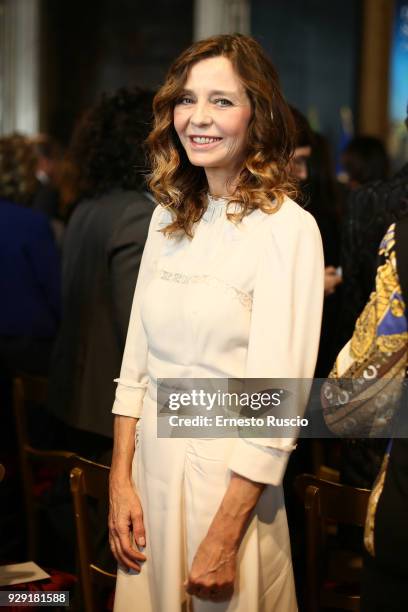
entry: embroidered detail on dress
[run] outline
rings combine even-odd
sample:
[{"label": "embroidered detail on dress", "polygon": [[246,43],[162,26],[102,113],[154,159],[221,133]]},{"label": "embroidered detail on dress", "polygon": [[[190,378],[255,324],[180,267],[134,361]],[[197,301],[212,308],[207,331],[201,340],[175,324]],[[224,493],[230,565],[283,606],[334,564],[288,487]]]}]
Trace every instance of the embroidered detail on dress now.
[{"label": "embroidered detail on dress", "polygon": [[235,214],[241,211],[241,205],[236,202],[229,204],[227,198],[215,198],[207,194],[207,207],[202,217],[205,222],[210,223],[222,217],[226,217],[226,212],[230,213]]},{"label": "embroidered detail on dress", "polygon": [[189,275],[181,273],[172,272],[164,269],[159,269],[157,272],[158,277],[169,282],[174,282],[187,285],[188,284],[202,283],[214,288],[225,290],[234,298],[238,300],[249,312],[252,308],[252,299],[251,295],[235,287],[216,277],[208,275]]}]

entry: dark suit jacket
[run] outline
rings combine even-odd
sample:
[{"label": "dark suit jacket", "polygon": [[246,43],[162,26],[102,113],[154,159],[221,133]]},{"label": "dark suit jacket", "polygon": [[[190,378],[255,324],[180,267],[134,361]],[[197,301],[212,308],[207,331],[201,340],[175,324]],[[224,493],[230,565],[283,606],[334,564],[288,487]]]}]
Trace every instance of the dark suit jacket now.
[{"label": "dark suit jacket", "polygon": [[133,295],[142,254],[154,205],[146,194],[120,190],[115,190],[99,198],[81,202],[71,216],[65,236],[63,248],[63,313],[61,329],[57,341],[53,359],[50,381],[50,410],[69,425],[87,431],[108,436],[112,436],[112,423],[111,410],[114,398],[115,386],[113,379],[119,375]]}]

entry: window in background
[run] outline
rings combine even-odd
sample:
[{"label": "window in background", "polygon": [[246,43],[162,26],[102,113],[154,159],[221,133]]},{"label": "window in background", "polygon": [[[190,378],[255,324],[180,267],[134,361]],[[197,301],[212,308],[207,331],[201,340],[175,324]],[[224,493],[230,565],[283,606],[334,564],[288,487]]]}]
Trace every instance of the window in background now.
[{"label": "window in background", "polygon": [[395,7],[395,16],[393,28],[393,35],[391,56],[390,101],[389,107],[390,115],[390,124],[389,145],[393,166],[395,170],[399,169],[402,165],[408,162],[408,136],[404,121],[407,116],[408,106],[408,0],[396,0]]}]

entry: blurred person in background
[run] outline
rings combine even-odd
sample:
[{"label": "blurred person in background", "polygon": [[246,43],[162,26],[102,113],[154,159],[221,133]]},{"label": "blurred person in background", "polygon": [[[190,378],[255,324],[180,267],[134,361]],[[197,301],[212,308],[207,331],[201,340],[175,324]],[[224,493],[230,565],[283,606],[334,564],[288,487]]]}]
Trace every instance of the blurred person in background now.
[{"label": "blurred person in background", "polygon": [[387,180],[389,171],[389,161],[386,149],[382,141],[376,137],[366,136],[357,136],[350,141],[342,152],[341,159],[342,165],[348,177],[348,187],[352,190],[357,188],[367,183],[377,180]]},{"label": "blurred person in background", "polygon": [[125,341],[133,294],[153,207],[151,199],[145,190],[144,177],[146,167],[143,143],[151,128],[152,103],[153,95],[146,91],[121,89],[112,95],[104,95],[97,104],[86,112],[76,126],[65,163],[70,171],[66,173],[77,182],[71,189],[65,184],[64,189],[78,201],[70,216],[64,239],[63,252],[63,318],[54,353],[51,373],[49,405],[53,413],[66,424],[67,446],[89,458],[97,459],[111,447],[112,425],[111,408],[114,398],[115,388],[113,380],[119,371]]},{"label": "blurred person in background", "polygon": [[289,165],[291,175],[298,181],[304,206],[314,216],[321,232],[325,261],[325,298],[321,342],[315,376],[324,376],[329,372],[334,357],[337,352],[334,346],[334,317],[337,310],[336,305],[338,301],[335,295],[336,289],[342,280],[337,270],[339,262],[340,239],[336,217],[338,205],[338,198],[329,144],[321,134],[313,133],[306,118],[298,109],[291,107],[296,127],[296,147]]},{"label": "blurred person in background", "polygon": [[[391,223],[405,216],[408,211],[408,163],[389,181],[377,180],[361,187],[351,192],[348,203],[348,209],[343,229],[341,256],[343,271],[342,304],[339,325],[339,345],[344,346],[353,333],[355,324],[373,290],[378,260],[377,254],[380,241]],[[385,442],[378,440],[351,439],[342,441],[341,474],[342,481],[353,486],[371,488],[384,454]],[[406,122],[408,128],[408,116]]]},{"label": "blurred person in background", "polygon": [[[291,107],[296,127],[296,145],[293,157],[289,165],[291,174],[298,182],[301,194],[301,203],[314,217],[321,233],[325,260],[325,295],[318,357],[314,377],[323,377],[327,375],[337,353],[336,336],[336,319],[339,307],[339,295],[336,289],[341,282],[341,278],[336,269],[339,264],[340,241],[337,218],[338,196],[329,144],[323,136],[313,132],[306,118],[298,109]],[[303,519],[303,512],[294,493],[294,481],[298,475],[307,472],[315,472],[315,448],[311,440],[299,439],[295,450],[290,457],[284,480],[285,500],[287,509],[298,598],[302,599],[304,572],[303,561],[306,549],[303,534],[298,527]]]},{"label": "blurred person in background", "polygon": [[56,186],[59,165],[61,161],[63,152],[61,146],[51,137],[45,134],[40,134],[30,139],[33,147],[36,158],[36,177],[38,184],[33,200],[32,207],[45,213],[51,219],[59,218],[59,195]]},{"label": "blurred person in background", "polygon": [[305,190],[307,201],[307,210],[313,214],[317,222],[322,235],[325,260],[325,296],[321,339],[315,377],[326,377],[339,348],[337,341],[337,324],[341,302],[342,278],[340,266],[340,244],[339,215],[341,195],[335,176],[333,157],[329,142],[323,135],[313,132],[313,142],[312,153],[308,162],[309,174]]},{"label": "blurred person in background", "polygon": [[60,196],[58,184],[58,179],[63,152],[62,147],[50,136],[46,134],[38,134],[30,139],[36,158],[36,170],[37,188],[32,201],[32,208],[44,212],[50,220],[57,243],[61,246],[63,237],[64,225],[61,219],[60,200]]},{"label": "blurred person in background", "polygon": [[58,167],[58,171],[56,179],[56,183],[59,191],[60,211],[61,217],[65,224],[68,223],[69,219],[80,199],[79,185],[80,179],[80,170],[77,166],[74,159],[66,152]]},{"label": "blurred person in background", "polygon": [[60,260],[48,219],[43,213],[31,208],[37,186],[36,175],[36,158],[29,139],[21,135],[15,134],[0,139],[0,296],[0,360],[2,368],[12,374],[18,370],[44,374],[48,371],[50,356],[60,318]]},{"label": "blurred person in background", "polygon": [[[329,400],[323,402],[325,419],[329,428],[338,436],[360,435],[371,436],[364,440],[373,451],[375,442],[384,449],[374,466],[366,456],[359,477],[366,469],[366,488],[372,488],[368,506],[364,536],[361,532],[352,531],[354,544],[364,542],[365,550],[361,600],[361,612],[401,612],[408,609],[408,528],[408,452],[406,398],[406,377],[408,358],[408,322],[406,306],[408,302],[408,216],[406,215],[388,228],[379,246],[375,285],[366,306],[358,318],[352,338],[339,353],[329,379],[327,392],[322,396]],[[341,379],[365,380],[364,390],[357,384],[350,393],[347,404],[339,394],[339,383]],[[394,392],[402,389],[403,401],[395,402]]]},{"label": "blurred person in background", "polygon": [[[12,378],[20,371],[38,375],[47,375],[51,353],[60,318],[60,258],[48,218],[45,214],[30,207],[37,187],[35,154],[28,137],[16,134],[0,138],[0,368],[0,397],[1,415],[0,438],[0,460],[6,467],[7,476],[1,487],[2,493],[0,508],[0,533],[8,535],[0,540],[0,559],[15,559],[22,547],[21,511],[23,507],[18,479],[14,477],[18,470],[14,419],[11,407]],[[35,413],[35,421],[28,419],[27,426],[31,442],[36,431],[41,430],[41,438],[48,437],[48,420],[44,410],[37,409]],[[8,503],[12,498],[16,504]]]},{"label": "blurred person in background", "polygon": [[340,345],[344,345],[353,332],[355,323],[372,290],[375,276],[378,245],[387,228],[398,216],[404,196],[408,170],[408,165],[389,181],[385,180],[388,174],[388,160],[383,144],[376,138],[360,137],[353,140],[346,149],[343,155],[343,160],[350,175],[350,184],[358,187],[350,191],[347,203],[347,208],[342,229],[341,262],[343,274],[342,301],[342,315],[339,324]]},{"label": "blurred person in background", "polygon": [[313,137],[311,129],[306,118],[297,108],[290,106],[291,111],[295,122],[296,133],[295,148],[293,155],[289,163],[290,174],[298,180],[302,184],[308,179],[309,173],[308,163],[312,153]]}]

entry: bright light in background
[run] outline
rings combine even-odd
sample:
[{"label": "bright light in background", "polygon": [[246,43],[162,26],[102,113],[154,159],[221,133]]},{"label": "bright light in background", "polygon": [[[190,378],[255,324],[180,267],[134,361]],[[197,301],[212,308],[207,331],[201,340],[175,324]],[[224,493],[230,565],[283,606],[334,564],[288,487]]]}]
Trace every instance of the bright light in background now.
[{"label": "bright light in background", "polygon": [[28,134],[38,133],[39,125],[39,20],[40,0],[0,0],[0,133],[6,134],[15,131]]},{"label": "bright light in background", "polygon": [[408,161],[408,141],[407,130],[404,123],[407,116],[408,94],[408,4],[407,0],[396,0],[396,7],[393,32],[391,56],[390,79],[390,152],[396,168],[402,165]]}]

